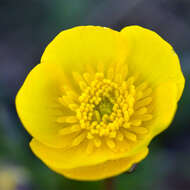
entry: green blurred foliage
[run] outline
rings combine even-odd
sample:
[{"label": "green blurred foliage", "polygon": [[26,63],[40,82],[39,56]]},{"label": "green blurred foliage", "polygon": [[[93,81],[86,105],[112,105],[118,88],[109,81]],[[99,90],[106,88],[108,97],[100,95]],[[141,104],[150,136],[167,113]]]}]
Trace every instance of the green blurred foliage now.
[{"label": "green blurred foliage", "polygon": [[181,63],[186,79],[186,85],[175,119],[169,128],[164,132],[154,139],[150,145],[150,152],[148,157],[138,165],[135,171],[131,174],[125,173],[115,178],[115,185],[118,190],[132,189],[151,190],[190,190],[190,169],[189,165],[190,157],[190,140],[189,136],[190,130],[189,124],[190,90],[189,86],[190,78],[190,40],[189,36],[190,30],[190,2],[186,0],[159,0],[155,1],[145,0],[120,0],[116,1],[110,0],[34,0],[28,1],[0,0],[0,15],[1,19],[0,42],[0,55],[1,59],[0,66],[0,169],[2,165],[16,166],[23,168],[29,173],[29,179],[23,187],[18,186],[16,190],[53,190],[88,190],[99,190],[104,189],[104,181],[90,182],[81,182],[67,179],[55,173],[49,169],[38,159],[34,156],[29,147],[29,143],[31,138],[22,126],[15,111],[14,100],[16,93],[30,69],[40,61],[40,57],[45,47],[54,36],[62,30],[78,25],[98,25],[107,26],[119,30],[126,25],[137,24],[153,29],[159,33],[173,45],[180,57]]}]

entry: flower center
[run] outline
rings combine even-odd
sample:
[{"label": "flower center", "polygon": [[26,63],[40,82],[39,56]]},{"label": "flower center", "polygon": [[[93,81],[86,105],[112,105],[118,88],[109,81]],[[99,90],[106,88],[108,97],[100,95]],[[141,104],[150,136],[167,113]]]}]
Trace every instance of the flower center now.
[{"label": "flower center", "polygon": [[60,134],[63,135],[74,133],[79,135],[74,139],[73,143],[74,147],[84,141],[84,139],[88,139],[90,147],[92,144],[98,147],[104,142],[112,149],[116,147],[117,142],[125,140],[125,141],[133,143],[140,139],[148,133],[148,130],[143,123],[153,118],[150,112],[149,106],[152,101],[151,92],[152,94],[152,89],[148,87],[147,83],[142,83],[135,86],[135,77],[130,77],[126,80],[120,80],[123,78],[118,74],[116,78],[105,76],[103,72],[98,72],[92,76],[88,72],[81,75],[78,73],[73,73],[74,82],[79,85],[81,92],[79,96],[75,90],[71,90],[71,88],[65,87],[64,88],[65,95],[58,100],[66,107],[67,107],[75,113],[71,116],[66,116],[58,118],[58,122],[68,124],[68,126],[60,130]]},{"label": "flower center", "polygon": [[104,78],[104,73],[96,73],[95,79],[89,86],[82,94],[79,98],[81,103],[80,107],[77,111],[77,115],[80,122],[82,128],[88,130],[87,137],[88,139],[92,139],[95,135],[102,136],[108,136],[111,138],[115,138],[120,127],[129,128],[129,117],[133,114],[134,110],[133,108],[135,100],[134,96],[135,94],[135,89],[134,85],[129,82],[124,81],[120,84]]},{"label": "flower center", "polygon": [[110,115],[112,113],[113,103],[109,100],[110,99],[106,97],[106,98],[103,97],[101,101],[95,108],[99,113],[101,117],[102,118],[106,113],[106,115]]}]

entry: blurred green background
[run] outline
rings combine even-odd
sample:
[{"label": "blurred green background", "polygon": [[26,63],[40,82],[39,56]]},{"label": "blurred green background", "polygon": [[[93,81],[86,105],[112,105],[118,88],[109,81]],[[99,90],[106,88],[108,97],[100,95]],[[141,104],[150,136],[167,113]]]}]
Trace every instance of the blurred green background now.
[{"label": "blurred green background", "polygon": [[123,174],[117,177],[115,183],[116,189],[121,190],[131,189],[134,190],[190,190],[190,116],[189,112],[190,104],[190,90],[189,86],[190,78],[190,0],[0,0],[0,190],[84,190],[88,189],[92,190],[103,189],[104,186],[102,181],[94,182],[80,182],[67,179],[51,171],[39,160],[33,155],[28,145],[31,138],[23,128],[16,114],[14,103],[14,99],[17,92],[29,71],[38,63],[46,45],[61,31],[77,25],[98,25],[110,27],[118,31],[126,25],[140,25],[152,29],[173,45],[180,58],[183,71],[186,78],[186,87],[175,118],[171,126],[164,132],[153,140],[150,146],[150,153],[148,157],[136,167],[136,171],[130,174]]}]

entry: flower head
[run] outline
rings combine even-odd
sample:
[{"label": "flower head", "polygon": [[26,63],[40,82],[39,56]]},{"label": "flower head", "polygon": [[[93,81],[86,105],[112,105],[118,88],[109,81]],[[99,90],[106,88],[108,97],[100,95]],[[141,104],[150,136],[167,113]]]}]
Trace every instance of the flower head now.
[{"label": "flower head", "polygon": [[126,27],[120,32],[115,31],[107,28],[91,26],[75,27],[75,28],[61,32],[47,47],[42,57],[41,62],[30,72],[18,94],[16,100],[16,105],[19,116],[25,127],[33,137],[30,145],[34,153],[45,163],[52,169],[70,178],[82,180],[96,180],[101,179],[119,174],[129,169],[134,164],[145,158],[148,153],[148,146],[152,138],[167,128],[173,118],[184,87],[184,78],[180,68],[178,57],[170,45],[155,33],[147,29],[137,26]]}]

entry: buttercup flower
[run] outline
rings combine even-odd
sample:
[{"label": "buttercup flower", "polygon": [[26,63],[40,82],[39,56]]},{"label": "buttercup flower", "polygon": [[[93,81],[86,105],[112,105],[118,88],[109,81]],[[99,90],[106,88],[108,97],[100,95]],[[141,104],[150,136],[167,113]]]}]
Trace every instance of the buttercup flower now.
[{"label": "buttercup flower", "polygon": [[173,118],[184,87],[184,78],[180,66],[178,58],[172,47],[156,33],[138,26],[130,26],[125,28],[119,32],[103,27],[89,26],[82,26],[66,30],[60,33],[47,47],[42,57],[41,62],[28,75],[16,98],[16,107],[20,118],[23,124],[33,138],[30,144],[32,151],[48,166],[55,171],[69,178],[81,180],[97,180],[117,175],[129,169],[134,164],[139,162],[147,156],[148,152],[148,146],[153,137],[157,135],[168,127]]}]

